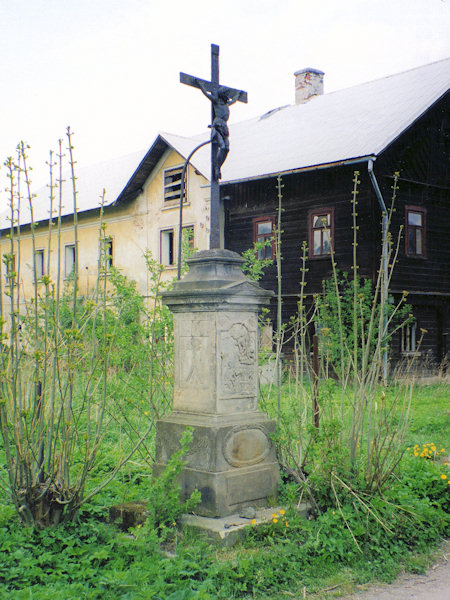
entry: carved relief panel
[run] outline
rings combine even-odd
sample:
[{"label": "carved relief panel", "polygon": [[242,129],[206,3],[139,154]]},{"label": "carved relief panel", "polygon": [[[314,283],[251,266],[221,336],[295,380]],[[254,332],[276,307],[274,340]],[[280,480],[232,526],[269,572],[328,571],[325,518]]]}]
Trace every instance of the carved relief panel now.
[{"label": "carved relief panel", "polygon": [[219,397],[220,401],[246,399],[246,401],[237,403],[236,408],[240,410],[249,410],[255,408],[258,388],[257,369],[258,358],[257,349],[257,329],[256,316],[245,314],[241,315],[233,314],[233,318],[224,314],[218,318],[218,365]]},{"label": "carved relief panel", "polygon": [[175,316],[175,346],[177,350],[175,358],[175,372],[174,409],[207,412],[213,411],[215,406],[213,390],[214,386],[214,380],[212,352],[214,333],[210,315],[206,313],[192,313],[190,314],[179,314]]}]

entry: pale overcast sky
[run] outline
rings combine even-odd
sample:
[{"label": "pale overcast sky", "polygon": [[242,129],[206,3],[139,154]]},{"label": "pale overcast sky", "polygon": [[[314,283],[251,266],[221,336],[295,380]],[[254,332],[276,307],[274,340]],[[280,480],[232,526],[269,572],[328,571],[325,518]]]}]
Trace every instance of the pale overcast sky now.
[{"label": "pale overcast sky", "polygon": [[[159,130],[188,135],[205,130],[210,120],[210,105],[199,91],[179,83],[179,71],[210,79],[210,43],[220,44],[221,83],[248,91],[249,104],[233,106],[231,121],[244,120],[294,101],[294,71],[304,67],[313,67],[325,71],[325,93],[412,68],[450,56],[450,0],[230,0],[226,2],[199,0],[0,0],[0,159],[2,164],[22,139],[31,145],[30,157],[35,169],[35,185],[46,183],[45,163],[50,148],[57,149],[57,139],[64,136],[68,124],[74,132],[75,155],[80,165],[91,164],[149,147]],[[4,208],[6,196],[1,193],[0,208]],[[3,189],[4,171],[2,167],[0,181]]]}]

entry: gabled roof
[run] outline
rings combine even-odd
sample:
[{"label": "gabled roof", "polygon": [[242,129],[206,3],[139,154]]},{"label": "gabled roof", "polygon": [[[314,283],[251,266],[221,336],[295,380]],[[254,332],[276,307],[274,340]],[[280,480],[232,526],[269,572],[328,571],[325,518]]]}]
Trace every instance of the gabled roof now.
[{"label": "gabled roof", "polygon": [[450,84],[450,58],[401,73],[338,91],[311,98],[307,103],[285,107],[258,118],[230,126],[230,153],[222,168],[222,183],[244,180],[323,165],[328,165],[368,156],[378,156],[448,91]]},{"label": "gabled roof", "polygon": [[[257,118],[230,125],[230,152],[222,168],[222,184],[339,163],[369,157],[377,157],[447,92],[450,86],[450,59],[444,59],[421,67],[320,96],[313,97],[305,104],[289,105],[275,109]],[[208,139],[209,131],[198,136],[187,138],[165,133],[160,137],[185,158],[202,141]],[[196,153],[191,162],[205,177],[209,178],[210,168],[210,150],[207,145]]]},{"label": "gabled roof", "polygon": [[[450,58],[338,91],[311,98],[307,103],[282,107],[273,110],[260,117],[230,125],[230,152],[222,168],[222,184],[300,170],[305,170],[368,157],[377,157],[447,92],[450,86]],[[207,131],[198,136],[184,137],[166,133],[160,133],[147,152],[140,152],[80,170],[77,174],[78,194],[78,208],[79,212],[98,208],[103,187],[107,189],[106,206],[130,200],[138,195],[147,179],[166,150],[172,148],[185,158],[200,142],[208,139],[211,132]],[[210,146],[205,146],[196,153],[190,162],[208,180],[210,171]],[[35,221],[48,219],[48,189],[39,190],[35,206]],[[73,210],[69,181],[64,186],[68,199],[63,214],[71,214]],[[8,226],[3,212],[0,216],[0,228]],[[24,212],[21,223],[29,222]]]},{"label": "gabled roof", "polygon": [[[77,212],[83,212],[95,209],[100,207],[102,194],[105,188],[105,206],[113,204],[127,186],[131,175],[136,169],[136,165],[140,165],[145,152],[140,151],[118,158],[87,167],[76,169],[77,207]],[[33,201],[33,210],[35,222],[48,220],[50,211],[49,188],[45,186],[37,190],[36,197]],[[65,172],[62,190],[62,216],[70,215],[74,213],[72,184],[69,174]],[[21,226],[31,222],[28,198],[21,198]],[[0,212],[0,229],[10,228],[10,209],[6,208]],[[59,188],[54,190],[53,211],[53,217],[58,216]]]}]

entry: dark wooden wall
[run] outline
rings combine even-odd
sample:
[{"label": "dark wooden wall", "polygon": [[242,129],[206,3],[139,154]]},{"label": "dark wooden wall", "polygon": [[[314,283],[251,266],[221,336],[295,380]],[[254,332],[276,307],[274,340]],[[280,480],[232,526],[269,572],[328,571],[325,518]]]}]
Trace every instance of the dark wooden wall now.
[{"label": "dark wooden wall", "polygon": [[[325,207],[334,207],[334,244],[339,270],[349,270],[352,263],[352,243],[353,239],[351,195],[353,186],[353,167],[341,167],[297,174],[286,175],[282,178],[283,190],[281,225],[282,232],[283,282],[283,294],[298,295],[299,289],[302,246],[303,241],[308,242],[308,214],[310,210]],[[222,193],[230,199],[225,201],[226,227],[226,248],[240,253],[253,246],[253,218],[273,215],[277,218],[277,178],[271,178],[227,186]],[[365,277],[372,277],[374,272],[374,247],[380,227],[381,214],[374,209],[372,193],[365,165],[362,166],[360,191],[358,197],[358,214],[359,236],[358,258],[361,272]],[[330,277],[332,269],[330,256],[308,259],[308,278],[307,293],[318,293],[322,288],[322,281]],[[261,284],[276,290],[276,268],[271,266]]]},{"label": "dark wooden wall", "polygon": [[[426,328],[422,349],[437,362],[442,359],[442,349],[449,332],[448,309],[450,294],[450,205],[449,162],[450,137],[449,132],[449,96],[447,95],[397,139],[374,163],[374,170],[386,203],[390,206],[394,171],[400,171],[399,188],[390,230],[395,241],[405,227],[405,205],[423,206],[427,210],[426,257],[407,257],[405,251],[404,234],[400,242],[400,249],[390,288],[393,292],[414,291],[408,298],[420,327]],[[360,275],[375,280],[379,269],[381,230],[381,210],[367,172],[367,162],[286,175],[282,179],[283,186],[282,213],[282,269],[283,319],[295,313],[300,286],[301,248],[303,240],[308,241],[308,211],[333,206],[335,219],[334,244],[337,266],[339,270],[351,272],[353,235],[351,202],[354,172],[360,170],[360,182],[358,200],[358,262]],[[277,214],[277,181],[275,177],[222,186],[225,212],[225,247],[240,253],[253,245],[253,218]],[[306,294],[313,294],[322,291],[322,281],[331,277],[331,257],[308,258]],[[276,267],[272,264],[261,281],[263,287],[276,291]],[[394,356],[400,357],[398,338],[392,348]]]}]

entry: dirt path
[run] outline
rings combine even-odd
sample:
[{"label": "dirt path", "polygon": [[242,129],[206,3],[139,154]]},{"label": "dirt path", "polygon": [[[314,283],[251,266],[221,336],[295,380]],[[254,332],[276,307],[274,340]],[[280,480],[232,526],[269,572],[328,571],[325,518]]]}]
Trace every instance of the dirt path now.
[{"label": "dirt path", "polygon": [[340,600],[450,600],[450,540],[447,540],[444,544],[438,559],[429,569],[426,575],[415,575],[405,574],[401,576],[392,584],[371,586],[364,590],[354,593],[349,596],[341,597]]}]

